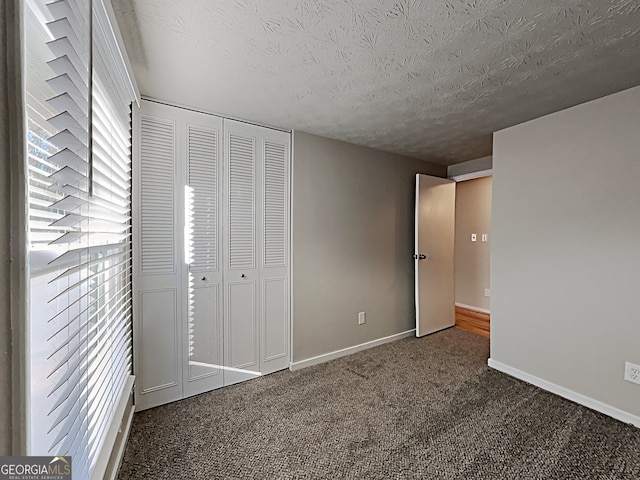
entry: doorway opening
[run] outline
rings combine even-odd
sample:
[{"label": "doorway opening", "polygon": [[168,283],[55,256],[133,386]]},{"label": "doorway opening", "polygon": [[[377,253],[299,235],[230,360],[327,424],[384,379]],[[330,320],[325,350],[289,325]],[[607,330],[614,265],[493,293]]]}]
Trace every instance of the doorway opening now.
[{"label": "doorway opening", "polygon": [[456,327],[490,338],[490,262],[492,175],[456,182],[455,229],[454,261],[455,267],[455,325]]}]

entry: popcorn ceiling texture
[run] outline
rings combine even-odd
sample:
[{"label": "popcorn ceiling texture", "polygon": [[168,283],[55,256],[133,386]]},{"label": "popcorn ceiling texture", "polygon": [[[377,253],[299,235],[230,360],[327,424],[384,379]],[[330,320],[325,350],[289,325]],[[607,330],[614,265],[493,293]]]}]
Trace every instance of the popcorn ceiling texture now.
[{"label": "popcorn ceiling texture", "polygon": [[299,130],[447,165],[491,154],[491,132],[598,97],[640,84],[640,2],[633,0],[266,0],[114,0],[114,6],[142,93],[155,98],[280,127]]}]

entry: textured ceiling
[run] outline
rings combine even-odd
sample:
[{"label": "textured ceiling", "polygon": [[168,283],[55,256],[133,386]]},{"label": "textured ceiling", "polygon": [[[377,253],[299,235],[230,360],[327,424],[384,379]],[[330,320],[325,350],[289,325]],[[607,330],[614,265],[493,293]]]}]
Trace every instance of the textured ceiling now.
[{"label": "textured ceiling", "polygon": [[295,129],[448,165],[491,154],[491,132],[561,109],[640,84],[640,0],[169,0],[112,0],[142,94],[160,99],[270,125]]}]

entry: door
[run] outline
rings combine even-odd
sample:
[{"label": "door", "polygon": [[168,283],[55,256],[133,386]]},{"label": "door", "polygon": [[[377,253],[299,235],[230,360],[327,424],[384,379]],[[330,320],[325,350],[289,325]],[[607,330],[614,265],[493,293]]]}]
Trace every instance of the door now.
[{"label": "door", "polygon": [[259,209],[260,194],[257,190],[257,165],[261,146],[254,126],[225,119],[225,204],[224,208],[225,234],[224,274],[225,346],[224,350],[225,364],[225,386],[260,376],[259,352],[258,295],[258,282],[257,213]]},{"label": "door", "polygon": [[290,134],[240,122],[224,119],[225,143],[225,236],[224,286],[225,332],[225,386],[286,368],[289,364],[289,288],[288,269],[289,247],[288,243],[289,221],[289,166]]},{"label": "door", "polygon": [[134,197],[133,201],[134,263],[134,321],[136,388],[136,410],[142,410],[221,387],[224,383],[223,334],[222,227],[222,118],[143,100],[140,107],[134,109]]},{"label": "door", "polygon": [[426,175],[416,174],[415,238],[415,252],[414,256],[416,317],[416,336],[420,337],[455,325],[454,260],[455,196],[455,181]]},{"label": "door", "polygon": [[224,385],[223,355],[223,289],[222,242],[222,118],[214,116],[180,109],[175,113],[183,119],[181,131],[184,135],[183,152],[186,161],[184,205],[185,214],[184,235],[185,263],[186,267],[183,276],[186,312],[186,322],[183,327],[183,359],[184,397],[199,394]]},{"label": "door", "polygon": [[288,133],[143,100],[140,107],[134,109],[134,200],[133,204],[134,262],[134,315],[136,390],[136,410],[142,410],[289,367],[290,344],[289,308],[289,187],[290,137]]},{"label": "door", "polygon": [[165,106],[143,101],[140,108],[134,108],[134,135],[133,203],[134,315],[134,346],[136,411],[181,399],[183,394],[182,357],[183,294],[182,289],[181,233],[182,216],[179,207],[182,203],[173,182],[179,183],[182,177],[179,164],[178,125],[176,121],[166,116]]}]

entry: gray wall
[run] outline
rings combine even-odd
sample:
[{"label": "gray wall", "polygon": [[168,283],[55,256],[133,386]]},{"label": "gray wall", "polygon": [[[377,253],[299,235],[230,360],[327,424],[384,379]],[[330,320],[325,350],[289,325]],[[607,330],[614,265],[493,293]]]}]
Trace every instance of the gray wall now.
[{"label": "gray wall", "polygon": [[0,219],[0,455],[20,455],[26,452],[25,411],[26,374],[24,356],[25,335],[26,247],[26,233],[25,170],[24,165],[25,147],[23,107],[22,65],[19,50],[21,35],[21,2],[11,0],[0,3],[0,91],[0,201],[6,208]]},{"label": "gray wall", "polygon": [[[0,427],[0,456],[11,455],[11,427],[12,422],[11,413],[11,337],[9,279],[9,260],[10,256],[9,247],[9,216],[5,214],[0,217]],[[2,61],[0,61],[0,137],[4,140],[0,141],[0,201],[2,205],[8,205],[10,188],[9,161],[10,156],[8,139],[9,133],[7,65],[5,61],[8,42],[5,22],[7,5],[4,1],[0,6],[0,50]]]},{"label": "gray wall", "polygon": [[640,325],[637,302],[640,285],[640,87],[631,89],[498,132],[494,135],[493,166],[493,237],[491,253],[492,311],[491,340],[491,359],[636,416],[640,415],[640,386],[623,381],[624,360],[640,364]]},{"label": "gray wall", "polygon": [[[455,253],[455,302],[482,309],[490,310],[490,298],[485,296],[485,289],[490,287],[491,199],[492,179],[490,176],[456,183]],[[488,242],[482,242],[480,238],[483,233],[488,235]],[[471,233],[477,233],[477,242],[471,242]]]},{"label": "gray wall", "polygon": [[[293,362],[299,361],[412,329],[415,325],[413,267],[415,179],[416,172],[445,177],[447,169],[421,161],[300,132],[294,134],[293,198]],[[359,326],[357,320],[359,310],[367,313],[366,325]]]}]

